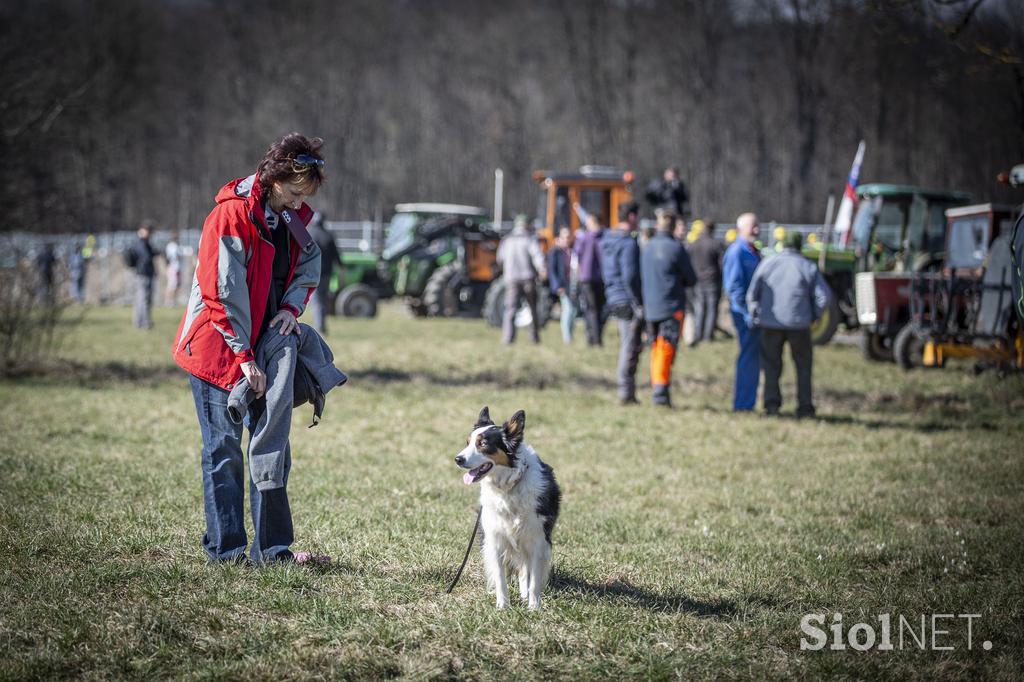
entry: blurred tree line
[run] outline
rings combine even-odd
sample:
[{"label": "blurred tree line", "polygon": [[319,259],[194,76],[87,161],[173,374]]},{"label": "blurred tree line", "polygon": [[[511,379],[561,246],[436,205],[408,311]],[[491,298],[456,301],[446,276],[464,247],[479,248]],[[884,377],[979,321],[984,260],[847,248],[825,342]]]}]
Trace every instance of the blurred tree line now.
[{"label": "blurred tree line", "polygon": [[968,189],[981,201],[1000,197],[993,175],[1024,157],[1024,3],[1012,0],[530,0],[509,3],[474,0],[32,0],[0,0],[0,30],[4,219],[1,229],[52,231],[125,229],[150,216],[164,227],[198,227],[223,181],[250,173],[269,143],[292,129],[327,139],[329,182],[313,203],[337,220],[371,217],[398,201],[431,200],[490,205],[494,167],[505,169],[507,211],[533,210],[536,192],[530,174],[537,168],[573,169],[584,163],[613,164],[636,171],[641,183],[677,163],[690,189],[694,212],[727,221],[746,208],[782,221],[821,222],[827,193],[841,190],[859,138],[869,144],[861,179]]}]

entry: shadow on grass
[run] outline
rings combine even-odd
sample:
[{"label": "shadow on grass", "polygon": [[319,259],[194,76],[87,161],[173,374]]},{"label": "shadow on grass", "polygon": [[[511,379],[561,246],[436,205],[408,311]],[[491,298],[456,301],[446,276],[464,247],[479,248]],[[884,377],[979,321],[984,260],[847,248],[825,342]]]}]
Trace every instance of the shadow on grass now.
[{"label": "shadow on grass", "polygon": [[437,386],[450,387],[461,387],[469,385],[494,385],[501,388],[529,388],[541,390],[569,385],[585,389],[599,390],[614,390],[617,383],[610,377],[599,377],[584,375],[563,375],[553,374],[546,368],[538,368],[520,373],[512,373],[500,370],[483,370],[472,372],[461,372],[453,371],[443,372],[424,370],[409,371],[390,367],[372,367],[363,369],[346,370],[351,381],[364,381],[380,384],[403,383],[424,383]]},{"label": "shadow on grass", "polygon": [[871,429],[897,429],[913,431],[919,433],[936,433],[969,429],[994,430],[995,426],[986,422],[967,425],[962,421],[942,422],[931,420],[920,423],[911,423],[870,419],[866,419],[850,415],[823,415],[819,414],[814,419],[819,422],[835,425],[856,425]]},{"label": "shadow on grass", "polygon": [[43,385],[52,384],[74,384],[91,388],[97,388],[117,383],[154,384],[174,379],[187,380],[187,374],[177,366],[170,364],[151,366],[143,366],[132,363],[117,361],[98,363],[86,363],[67,360],[46,361],[12,374],[8,378],[18,381],[29,381]]},{"label": "shadow on grass", "polygon": [[552,572],[549,585],[551,590],[569,595],[594,598],[624,606],[662,612],[679,612],[688,613],[704,618],[733,619],[739,614],[736,606],[730,602],[722,601],[711,603],[694,600],[679,592],[657,593],[621,580],[612,580],[602,583],[594,583],[557,569]]}]

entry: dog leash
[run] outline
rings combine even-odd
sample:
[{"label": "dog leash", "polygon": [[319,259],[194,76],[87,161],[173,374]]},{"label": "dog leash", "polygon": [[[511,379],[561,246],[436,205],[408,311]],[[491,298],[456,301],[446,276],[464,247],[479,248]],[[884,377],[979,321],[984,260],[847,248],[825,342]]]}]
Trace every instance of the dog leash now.
[{"label": "dog leash", "polygon": [[450,594],[456,586],[467,563],[479,526],[482,510],[480,506],[476,519],[463,560],[456,574],[446,590],[446,594]]}]

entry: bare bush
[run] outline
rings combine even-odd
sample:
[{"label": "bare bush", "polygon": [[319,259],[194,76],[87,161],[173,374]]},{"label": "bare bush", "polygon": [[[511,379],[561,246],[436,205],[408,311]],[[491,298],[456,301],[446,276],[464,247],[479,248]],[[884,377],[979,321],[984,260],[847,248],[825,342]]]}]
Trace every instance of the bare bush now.
[{"label": "bare bush", "polygon": [[82,313],[70,314],[70,304],[61,293],[66,290],[66,274],[56,267],[52,283],[48,287],[42,282],[37,270],[28,258],[19,257],[14,264],[0,268],[0,377],[33,373],[54,360],[65,334],[81,320]]}]

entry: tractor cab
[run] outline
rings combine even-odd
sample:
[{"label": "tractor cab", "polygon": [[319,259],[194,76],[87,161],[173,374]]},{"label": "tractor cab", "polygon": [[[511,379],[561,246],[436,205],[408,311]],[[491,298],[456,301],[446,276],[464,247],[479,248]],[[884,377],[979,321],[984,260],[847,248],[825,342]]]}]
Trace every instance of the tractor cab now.
[{"label": "tractor cab", "polygon": [[633,173],[606,166],[585,165],[576,173],[544,171],[535,171],[532,178],[540,185],[535,220],[538,237],[545,251],[550,247],[561,228],[568,227],[574,232],[582,226],[580,217],[573,207],[577,202],[587,214],[596,215],[602,225],[609,226],[616,222],[620,205],[633,199],[630,186],[634,178]]},{"label": "tractor cab", "polygon": [[[539,170],[533,173],[533,180],[540,185],[534,222],[537,237],[545,254],[551,248],[560,229],[567,227],[574,232],[583,226],[580,214],[573,208],[577,203],[586,215],[595,215],[603,226],[608,226],[617,221],[619,206],[633,199],[630,184],[633,180],[633,173],[606,166],[584,165],[577,173]],[[492,326],[501,327],[504,311],[504,279],[499,277],[489,286],[483,306],[483,315]],[[537,308],[542,325],[550,318],[553,304],[547,286],[538,287]],[[532,318],[528,308],[524,303],[515,318],[517,326],[529,324]]]},{"label": "tractor cab", "polygon": [[946,223],[945,211],[951,207],[962,205],[969,200],[969,195],[959,192],[886,184],[867,184],[858,188],[859,206],[852,225],[852,240],[860,272],[910,272],[934,269],[942,262],[945,249]]},{"label": "tractor cab", "polygon": [[909,288],[911,273],[941,270],[945,261],[947,233],[946,210],[964,204],[970,199],[967,193],[891,184],[866,184],[858,188],[859,203],[851,231],[854,258],[856,321],[863,330],[861,346],[864,357],[873,360],[891,360],[894,338],[909,320]]},{"label": "tractor cab", "polygon": [[435,203],[396,204],[382,253],[381,268],[392,283],[395,294],[406,298],[412,312],[418,316],[479,316],[485,291],[495,275],[496,252],[499,241],[499,235],[485,209],[469,206]]},{"label": "tractor cab", "polygon": [[1013,206],[988,203],[949,209],[945,212],[947,223],[945,271],[962,277],[981,273],[985,265],[990,246],[997,237],[1010,234],[1016,215],[1016,210]]}]

